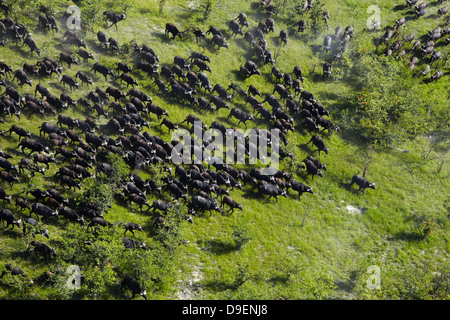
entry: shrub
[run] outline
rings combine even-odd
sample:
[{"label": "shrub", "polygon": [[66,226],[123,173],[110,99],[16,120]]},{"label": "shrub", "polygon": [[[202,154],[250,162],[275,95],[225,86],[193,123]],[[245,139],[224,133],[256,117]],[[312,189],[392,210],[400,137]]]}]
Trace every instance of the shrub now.
[{"label": "shrub", "polygon": [[294,28],[299,19],[305,19],[310,32],[308,33],[310,38],[313,37],[317,37],[328,28],[327,22],[324,17],[327,12],[324,8],[325,4],[320,0],[315,1],[311,9],[303,12],[303,8],[305,1],[299,2],[301,1],[283,0],[285,1],[278,2],[276,6],[278,12],[285,13],[291,20],[291,27]]},{"label": "shrub", "polygon": [[252,278],[253,274],[249,269],[249,265],[250,264],[246,263],[239,262],[237,266],[237,269],[235,275],[235,279],[232,286],[235,289],[237,289],[250,279]]},{"label": "shrub", "polygon": [[237,251],[241,250],[244,245],[251,239],[246,228],[244,226],[238,225],[234,225],[233,228],[232,237],[235,244],[235,247]]},{"label": "shrub", "polygon": [[[120,241],[121,233],[113,228],[104,228],[95,238],[91,232],[77,225],[69,225],[62,234],[57,246],[57,260],[54,266],[54,271],[53,279],[55,291],[53,297],[57,299],[83,298],[98,299],[103,299],[108,297],[110,293],[109,288],[117,282],[113,269],[114,258],[123,247]],[[75,288],[67,284],[72,274],[67,271],[70,266],[74,266],[79,267],[80,274],[80,288]]]},{"label": "shrub", "polygon": [[215,9],[222,4],[222,1],[220,0],[202,0],[199,7],[202,11],[203,9],[203,19],[206,20],[207,20],[214,9]]},{"label": "shrub", "polygon": [[110,207],[115,195],[120,193],[123,182],[127,180],[128,172],[128,167],[122,158],[119,155],[114,154],[107,156],[107,161],[113,168],[112,172],[107,176],[100,174],[95,177],[86,178],[84,182],[86,190],[83,195],[82,200],[83,201],[96,203],[102,211]]},{"label": "shrub", "polygon": [[342,62],[343,65],[338,68],[337,78],[347,84],[351,84],[352,90],[340,96],[342,107],[340,114],[342,120],[350,130],[354,131],[362,138],[370,143],[377,142],[383,147],[391,147],[401,142],[418,136],[438,127],[440,122],[448,117],[443,111],[442,102],[437,98],[423,93],[423,89],[412,77],[409,69],[388,57],[375,55],[369,52],[366,35],[357,35],[352,41],[352,48]]}]

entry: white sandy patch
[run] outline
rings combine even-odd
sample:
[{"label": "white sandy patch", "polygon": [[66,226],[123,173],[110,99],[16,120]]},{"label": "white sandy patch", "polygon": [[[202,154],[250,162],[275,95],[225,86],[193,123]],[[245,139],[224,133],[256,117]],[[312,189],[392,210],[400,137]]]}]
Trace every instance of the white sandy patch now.
[{"label": "white sandy patch", "polygon": [[348,213],[354,215],[361,214],[363,213],[362,210],[358,208],[351,205],[348,205],[345,207]]},{"label": "white sandy patch", "polygon": [[200,286],[197,283],[203,279],[202,271],[201,273],[200,267],[196,266],[195,266],[190,278],[191,279],[186,282],[182,282],[184,281],[180,280],[181,284],[177,293],[177,296],[179,300],[191,300],[195,299],[198,295],[200,290]]}]

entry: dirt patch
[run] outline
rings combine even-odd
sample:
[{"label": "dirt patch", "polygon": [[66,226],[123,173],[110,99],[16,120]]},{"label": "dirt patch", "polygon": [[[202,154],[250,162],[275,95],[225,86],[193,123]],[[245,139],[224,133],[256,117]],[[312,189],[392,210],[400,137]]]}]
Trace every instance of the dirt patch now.
[{"label": "dirt patch", "polygon": [[201,271],[201,267],[195,266],[193,271],[189,280],[187,281],[179,280],[181,282],[176,295],[179,300],[193,300],[199,297],[201,288],[199,282],[203,279],[203,275]]},{"label": "dirt patch", "polygon": [[364,209],[362,208],[363,209],[350,205],[348,205],[345,207],[348,213],[353,215],[362,214],[364,213]]}]

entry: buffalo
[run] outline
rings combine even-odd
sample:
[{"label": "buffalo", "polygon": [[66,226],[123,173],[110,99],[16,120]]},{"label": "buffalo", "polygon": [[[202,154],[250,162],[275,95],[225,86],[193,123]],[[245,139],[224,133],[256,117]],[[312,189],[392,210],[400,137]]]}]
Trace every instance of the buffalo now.
[{"label": "buffalo", "polygon": [[146,300],[147,300],[146,291],[142,287],[140,283],[134,278],[126,275],[123,279],[121,283],[121,289],[124,290],[125,288],[129,288],[131,290],[132,294],[131,299],[134,299],[135,295],[137,294],[141,296]]},{"label": "buffalo", "polygon": [[258,185],[258,191],[260,194],[264,194],[269,196],[268,200],[269,199],[273,197],[278,201],[278,196],[282,196],[287,198],[287,193],[286,191],[281,189],[276,185],[270,183],[264,182],[260,182]]},{"label": "buffalo", "polygon": [[220,48],[223,47],[227,49],[229,48],[228,43],[227,44],[226,39],[218,35],[214,35],[211,41],[211,45],[213,46],[217,46],[220,51]]},{"label": "buffalo", "polygon": [[370,188],[375,190],[375,183],[373,183],[368,180],[364,177],[361,176],[357,174],[353,176],[350,184],[350,188],[353,184],[355,184],[359,186],[359,191],[363,190],[362,191],[364,196],[364,193],[365,189]]},{"label": "buffalo", "polygon": [[37,216],[42,216],[43,220],[47,220],[51,217],[58,217],[58,211],[54,210],[47,206],[39,202],[35,202],[34,204],[33,202],[30,212],[30,218],[33,213]]},{"label": "buffalo", "polygon": [[223,197],[221,207],[223,208],[225,204],[229,206],[229,208],[228,212],[234,213],[233,212],[235,211],[233,210],[237,208],[241,210],[243,209],[242,205],[238,203],[233,199],[229,196],[227,195]]},{"label": "buffalo", "polygon": [[28,84],[31,88],[32,84],[32,80],[29,79],[27,73],[24,71],[19,69],[14,73],[13,82],[16,78],[19,82],[20,86],[23,86],[24,84]]},{"label": "buffalo", "polygon": [[25,217],[24,219],[23,217],[23,226],[22,230],[24,235],[26,235],[29,230],[34,238],[36,234],[40,234],[48,239],[49,239],[49,233],[48,229],[44,229],[35,219],[29,217]]},{"label": "buffalo", "polygon": [[302,161],[305,163],[307,172],[307,175],[311,174],[312,176],[312,180],[313,180],[315,175],[320,176],[318,177],[323,177],[323,175],[320,169],[316,166],[314,162],[309,159],[306,159]]},{"label": "buffalo", "polygon": [[87,227],[88,229],[93,227],[97,225],[104,227],[109,227],[113,226],[113,224],[106,220],[100,217],[93,217],[91,221]]},{"label": "buffalo", "polygon": [[247,113],[236,107],[230,110],[230,114],[228,115],[227,120],[231,117],[233,116],[239,120],[238,125],[242,122],[245,126],[247,129],[246,121],[250,120],[255,121],[255,119],[253,115]]},{"label": "buffalo", "polygon": [[298,192],[298,197],[300,200],[301,195],[306,192],[311,194],[315,194],[314,193],[311,187],[304,184],[302,182],[291,179],[289,182],[290,186],[293,190]]},{"label": "buffalo", "polygon": [[132,86],[136,85],[137,87],[138,83],[137,80],[136,80],[128,74],[127,73],[123,73],[117,78],[119,79],[126,82],[127,84],[127,89],[131,84]]},{"label": "buffalo", "polygon": [[137,231],[141,231],[143,230],[141,226],[142,225],[137,224],[133,222],[128,222],[130,223],[125,224],[125,229],[124,236],[127,231],[131,232],[134,237],[134,231],[137,230]]},{"label": "buffalo", "polygon": [[212,213],[212,209],[221,213],[222,212],[219,205],[216,201],[208,199],[198,195],[197,195],[193,197],[192,198],[189,206],[190,206],[191,209],[198,209],[202,212],[209,211],[211,215]]},{"label": "buffalo", "polygon": [[12,189],[13,185],[14,182],[20,183],[20,181],[18,177],[14,173],[14,175],[7,171],[4,170],[0,172],[0,179],[8,183],[9,184],[11,189]]},{"label": "buffalo", "polygon": [[108,11],[103,11],[104,21],[108,21],[112,23],[112,25],[115,25],[117,31],[117,23],[126,19],[126,15],[124,14],[119,14],[114,12]]},{"label": "buffalo", "polygon": [[106,81],[107,81],[107,76],[110,75],[114,77],[115,77],[114,71],[103,65],[98,62],[95,62],[91,69],[92,72],[93,70],[95,75],[98,72],[104,76]]},{"label": "buffalo", "polygon": [[172,23],[166,23],[165,30],[165,35],[172,34],[172,39],[176,39],[175,38],[177,35],[181,40],[182,38],[182,34],[176,26]]},{"label": "buffalo", "polygon": [[318,149],[319,154],[320,156],[320,152],[323,151],[327,154],[328,154],[329,150],[329,148],[325,146],[325,144],[322,138],[318,135],[313,135],[307,144],[311,143],[312,142]]},{"label": "buffalo", "polygon": [[78,89],[79,89],[79,84],[71,77],[67,75],[63,75],[61,79],[60,84],[62,81],[64,88],[65,88],[66,83],[70,88],[72,92],[74,87]]},{"label": "buffalo", "polygon": [[70,68],[72,64],[74,64],[78,65],[78,64],[77,60],[68,53],[64,52],[61,52],[59,56],[59,63],[64,62],[68,64],[68,68]]},{"label": "buffalo", "polygon": [[4,189],[0,186],[0,199],[3,200],[3,203],[4,205],[6,200],[10,205],[11,201],[11,197],[12,199],[11,195],[8,195]]},{"label": "buffalo", "polygon": [[29,247],[27,250],[31,247],[34,247],[34,251],[36,255],[42,255],[45,259],[46,260],[52,257],[55,257],[56,255],[56,251],[52,248],[50,247],[46,244],[36,240],[34,240],[30,242]]},{"label": "buffalo", "polygon": [[17,226],[20,228],[21,219],[18,220],[9,209],[2,208],[1,210],[0,208],[0,221],[2,222],[2,226],[4,221],[6,222],[6,227],[4,228],[8,228],[10,225],[12,230],[15,227],[13,226]]}]

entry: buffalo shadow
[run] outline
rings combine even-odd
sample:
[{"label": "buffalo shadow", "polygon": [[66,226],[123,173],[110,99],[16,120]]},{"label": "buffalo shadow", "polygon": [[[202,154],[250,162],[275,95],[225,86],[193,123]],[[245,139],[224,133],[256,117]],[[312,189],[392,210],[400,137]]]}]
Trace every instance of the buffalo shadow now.
[{"label": "buffalo shadow", "polygon": [[407,8],[405,4],[400,4],[396,5],[391,9],[396,12],[399,11],[403,10]]}]

